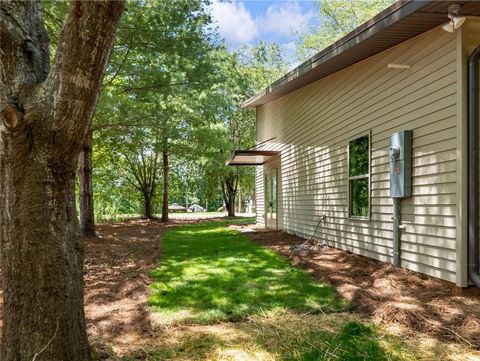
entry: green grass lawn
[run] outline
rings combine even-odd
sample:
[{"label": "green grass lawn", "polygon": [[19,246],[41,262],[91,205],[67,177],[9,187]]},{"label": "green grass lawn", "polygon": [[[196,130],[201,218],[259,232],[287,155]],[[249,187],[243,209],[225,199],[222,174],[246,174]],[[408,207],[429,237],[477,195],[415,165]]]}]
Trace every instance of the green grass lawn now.
[{"label": "green grass lawn", "polygon": [[288,261],[272,251],[254,243],[247,237],[237,231],[225,227],[226,222],[210,222],[182,227],[167,232],[163,240],[161,265],[151,273],[155,281],[152,286],[153,291],[149,301],[159,317],[167,323],[198,323],[207,324],[222,321],[236,321],[260,312],[286,310],[314,313],[337,311],[345,306],[344,302],[339,301],[333,289],[328,285],[315,282],[313,278],[303,271],[290,265]]},{"label": "green grass lawn", "polygon": [[354,315],[343,312],[348,308],[348,304],[337,297],[331,286],[317,282],[303,270],[291,266],[287,260],[252,241],[244,235],[227,227],[231,220],[178,227],[167,232],[163,238],[161,263],[151,274],[154,280],[149,301],[155,320],[164,325],[170,325],[171,338],[162,338],[158,347],[152,347],[145,356],[145,360],[273,360],[301,360],[305,361],[322,360],[415,360],[412,354],[397,340],[381,333],[375,326],[364,324]]},{"label": "green grass lawn", "polygon": [[252,316],[247,321],[201,326],[196,325],[172,327],[160,338],[158,344],[146,346],[138,356],[121,358],[125,361],[136,361],[140,360],[153,361],[315,361],[413,361],[419,359],[433,359],[431,358],[416,358],[410,348],[400,343],[398,338],[380,333],[376,327],[359,322],[355,316],[346,313],[324,315],[320,314],[297,314],[286,313]]}]

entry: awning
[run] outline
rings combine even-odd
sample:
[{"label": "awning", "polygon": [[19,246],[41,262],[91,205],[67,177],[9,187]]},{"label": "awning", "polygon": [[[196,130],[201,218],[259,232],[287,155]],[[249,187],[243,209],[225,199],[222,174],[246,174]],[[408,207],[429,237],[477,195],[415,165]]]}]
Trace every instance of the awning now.
[{"label": "awning", "polygon": [[278,151],[274,151],[252,150],[236,150],[231,160],[227,162],[228,165],[235,166],[249,166],[262,165],[268,161],[273,157],[277,156],[281,153]]}]

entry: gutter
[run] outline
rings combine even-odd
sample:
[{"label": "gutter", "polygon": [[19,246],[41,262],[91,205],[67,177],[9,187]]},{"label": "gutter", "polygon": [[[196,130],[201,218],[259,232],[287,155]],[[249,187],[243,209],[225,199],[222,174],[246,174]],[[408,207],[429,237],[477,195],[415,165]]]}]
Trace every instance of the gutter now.
[{"label": "gutter", "polygon": [[479,254],[479,158],[478,154],[479,148],[479,74],[480,46],[474,50],[469,59],[468,64],[468,124],[467,128],[468,136],[468,274],[470,279],[476,287],[480,287]]}]

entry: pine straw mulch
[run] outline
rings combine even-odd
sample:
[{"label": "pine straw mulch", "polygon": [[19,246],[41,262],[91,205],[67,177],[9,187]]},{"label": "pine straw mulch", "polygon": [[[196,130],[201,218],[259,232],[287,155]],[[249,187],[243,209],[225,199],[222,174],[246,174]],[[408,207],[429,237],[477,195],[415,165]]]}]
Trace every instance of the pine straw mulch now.
[{"label": "pine straw mulch", "polygon": [[322,248],[313,248],[308,252],[293,251],[290,246],[304,243],[304,239],[279,231],[257,231],[247,233],[253,240],[272,249],[289,259],[293,265],[303,268],[319,280],[332,284],[341,296],[351,301],[353,309],[361,315],[363,319],[389,326],[399,326],[412,337],[424,336],[443,341],[465,344],[476,350],[480,350],[480,290],[473,288],[463,289],[444,281],[403,269],[395,269],[391,265],[345,251],[328,247]]},{"label": "pine straw mulch", "polygon": [[85,239],[85,262],[84,267],[85,293],[85,311],[88,331],[90,342],[99,353],[111,354],[110,345],[116,345],[120,348],[127,347],[129,343],[135,343],[138,339],[151,336],[152,327],[147,306],[148,288],[149,280],[148,271],[154,267],[158,261],[159,255],[159,236],[165,228],[161,223],[148,221],[135,220],[129,222],[97,226],[97,237]]}]

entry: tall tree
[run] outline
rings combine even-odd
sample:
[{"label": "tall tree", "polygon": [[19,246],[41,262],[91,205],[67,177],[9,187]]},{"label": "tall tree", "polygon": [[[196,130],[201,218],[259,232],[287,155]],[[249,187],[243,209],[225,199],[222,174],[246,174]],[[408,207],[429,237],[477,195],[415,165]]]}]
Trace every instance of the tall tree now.
[{"label": "tall tree", "polygon": [[341,37],[345,35],[375,15],[395,2],[395,0],[316,0],[315,4],[319,12],[320,23],[308,33],[302,34],[298,34],[297,47],[297,56],[300,61],[306,60],[324,48],[332,44]]},{"label": "tall tree", "polygon": [[141,201],[143,217],[146,219],[153,219],[155,211],[155,204],[157,193],[157,189],[160,182],[162,147],[161,138],[162,130],[155,126],[148,127],[147,125],[140,127],[133,127],[123,130],[117,134],[113,134],[109,132],[108,141],[113,154],[114,160],[118,167],[122,169],[122,173],[116,174],[125,179],[138,193]]},{"label": "tall tree", "polygon": [[[161,169],[163,187],[162,204],[162,221],[168,221],[170,157],[183,153],[187,150],[185,143],[194,124],[205,121],[200,117],[208,99],[207,93],[218,81],[215,58],[216,50],[216,33],[212,28],[205,1],[199,0],[175,0],[171,1],[131,1],[124,26],[136,29],[135,33],[121,37],[125,39],[125,46],[119,47],[119,54],[124,54],[113,62],[123,64],[121,71],[113,73],[101,101],[102,114],[107,116],[95,118],[94,128],[101,127],[103,123],[114,124],[125,124],[131,119],[137,119],[135,126],[150,128],[155,127],[160,130],[157,146],[150,144],[149,148],[161,152]],[[111,127],[105,127],[102,131],[121,138],[121,132]],[[141,148],[127,148],[128,152],[135,152]],[[136,159],[132,153],[129,153],[129,159]],[[126,56],[130,61],[121,63]]]},{"label": "tall tree", "polygon": [[217,108],[211,108],[222,127],[215,132],[211,129],[204,133],[210,138],[210,160],[206,168],[211,187],[216,187],[220,186],[228,216],[234,216],[236,200],[240,183],[244,183],[246,189],[253,187],[254,168],[235,167],[225,166],[226,162],[235,149],[246,149],[255,147],[255,133],[256,125],[254,111],[241,109],[241,105],[244,100],[275,80],[286,70],[280,47],[276,44],[267,45],[264,41],[255,46],[245,47],[233,53],[224,53],[222,70],[225,80],[216,99],[219,104]]},{"label": "tall tree", "polygon": [[154,219],[154,202],[159,181],[158,177],[159,169],[159,151],[155,147],[150,149],[148,148],[139,150],[139,158],[131,158],[126,152],[124,155],[126,161],[130,172],[134,177],[134,179],[127,178],[130,183],[142,194],[144,219]]},{"label": "tall tree", "polygon": [[83,306],[83,255],[75,206],[74,181],[78,158],[89,124],[94,113],[103,73],[113,45],[115,32],[124,6],[122,1],[74,1],[70,6],[59,41],[53,68],[49,69],[49,40],[45,29],[39,1],[1,1],[0,6],[0,107],[2,114],[0,133],[0,232],[2,276],[4,295],[4,323],[1,351],[1,360],[89,360],[91,356],[86,334]]}]

